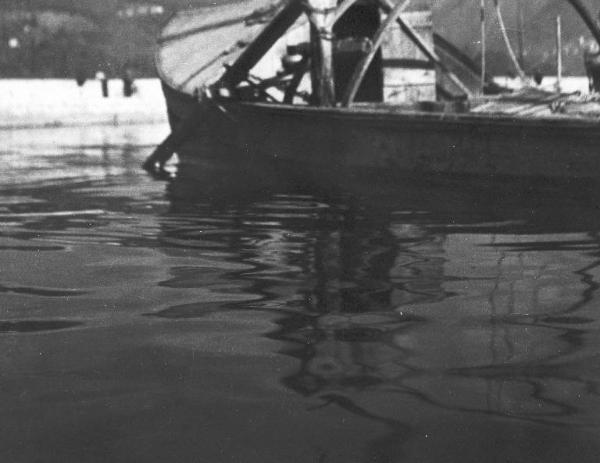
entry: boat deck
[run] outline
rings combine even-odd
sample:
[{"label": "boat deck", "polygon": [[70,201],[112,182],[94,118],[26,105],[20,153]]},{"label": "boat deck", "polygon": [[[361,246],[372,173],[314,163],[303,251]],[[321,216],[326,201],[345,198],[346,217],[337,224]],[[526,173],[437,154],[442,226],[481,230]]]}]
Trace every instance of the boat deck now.
[{"label": "boat deck", "polygon": [[294,105],[274,103],[232,101],[231,103],[224,103],[223,108],[231,109],[234,114],[236,106],[254,108],[273,114],[283,115],[288,113],[296,118],[326,116],[334,119],[337,118],[362,120],[367,125],[378,121],[411,120],[415,122],[437,121],[458,124],[474,124],[481,127],[488,126],[500,127],[506,125],[529,127],[537,126],[549,129],[600,128],[600,103],[565,104],[565,110],[556,111],[551,108],[551,103],[536,103],[489,101],[457,111],[454,105],[441,106],[434,103],[411,106],[403,106],[379,104],[354,104],[349,107],[332,107],[328,108],[305,105]]},{"label": "boat deck", "polygon": [[477,114],[495,114],[534,118],[565,118],[600,119],[600,95],[583,95],[579,93],[565,94],[548,92],[532,88],[528,88],[515,93],[477,99],[471,102],[470,112]]}]

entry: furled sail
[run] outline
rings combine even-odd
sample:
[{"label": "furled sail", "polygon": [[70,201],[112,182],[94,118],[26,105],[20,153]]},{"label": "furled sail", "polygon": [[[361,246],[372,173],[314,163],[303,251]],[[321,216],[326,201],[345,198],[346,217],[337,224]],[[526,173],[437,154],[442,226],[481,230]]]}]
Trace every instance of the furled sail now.
[{"label": "furled sail", "polygon": [[201,86],[215,82],[223,73],[227,64],[234,62],[248,44],[252,42],[285,3],[281,0],[246,0],[239,2],[179,11],[167,23],[159,36],[156,60],[158,73],[162,80],[172,88],[192,96]]}]

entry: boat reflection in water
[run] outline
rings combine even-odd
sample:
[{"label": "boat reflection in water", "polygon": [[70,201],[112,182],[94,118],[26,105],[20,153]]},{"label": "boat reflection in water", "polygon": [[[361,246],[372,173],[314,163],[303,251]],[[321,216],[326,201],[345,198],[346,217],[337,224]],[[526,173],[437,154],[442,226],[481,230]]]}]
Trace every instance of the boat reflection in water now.
[{"label": "boat reflection in water", "polygon": [[1,462],[278,462],[292,463],[419,462],[597,462],[600,454],[598,268],[599,184],[503,181],[469,178],[395,178],[385,185],[383,175],[366,180],[335,172],[342,189],[324,181],[311,184],[303,171],[289,179],[283,167],[221,162],[205,157],[200,170],[182,169],[166,188],[140,171],[139,164],[160,135],[156,127],[47,129],[8,134],[0,178],[0,334],[2,382],[0,408],[4,422],[0,452]]},{"label": "boat reflection in water", "polygon": [[[206,256],[232,261],[232,270],[211,276],[206,270],[173,268],[166,287],[191,287],[198,283],[221,289],[227,300],[221,303],[195,303],[169,307],[153,315],[166,318],[195,319],[226,311],[270,314],[276,327],[264,336],[277,342],[281,353],[295,360],[296,368],[280,373],[281,384],[308,400],[306,406],[314,416],[314,429],[331,433],[331,447],[342,453],[332,429],[317,421],[327,412],[362,421],[363,425],[348,429],[349,461],[423,461],[482,461],[495,454],[509,461],[594,461],[600,449],[596,436],[600,419],[597,300],[599,257],[598,217],[591,187],[549,184],[499,183],[474,187],[460,179],[405,179],[377,197],[328,191],[322,195],[308,194],[301,186],[292,190],[279,176],[255,184],[245,171],[238,175],[224,171],[185,172],[169,185],[172,221],[165,220],[161,240],[167,254],[191,248]],[[317,461],[340,461],[328,449]]]}]

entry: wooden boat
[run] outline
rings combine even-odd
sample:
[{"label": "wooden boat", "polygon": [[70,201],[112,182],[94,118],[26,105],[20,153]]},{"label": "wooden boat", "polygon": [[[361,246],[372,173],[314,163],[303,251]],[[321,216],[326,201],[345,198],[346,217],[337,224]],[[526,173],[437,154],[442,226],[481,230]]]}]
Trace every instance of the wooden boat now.
[{"label": "wooden boat", "polygon": [[[432,31],[431,16],[426,10],[409,11],[411,0],[329,0],[288,1],[250,0],[241,3],[181,12],[167,23],[158,40],[157,66],[163,85],[173,132],[144,164],[147,169],[158,173],[170,155],[178,150],[182,165],[197,163],[207,151],[246,161],[284,161],[336,175],[348,170],[414,171],[468,174],[583,178],[600,178],[600,98],[529,89],[517,93],[492,95],[500,90],[465,56]],[[581,0],[569,0],[599,43],[600,30]]]}]

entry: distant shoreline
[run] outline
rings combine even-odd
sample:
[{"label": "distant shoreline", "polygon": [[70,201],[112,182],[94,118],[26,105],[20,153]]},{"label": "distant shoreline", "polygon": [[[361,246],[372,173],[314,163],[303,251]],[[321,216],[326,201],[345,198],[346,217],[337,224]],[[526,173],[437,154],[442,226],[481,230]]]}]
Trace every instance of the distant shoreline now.
[{"label": "distant shoreline", "polygon": [[[131,98],[124,98],[122,90],[122,83],[120,79],[109,79],[109,98],[102,97],[100,80],[88,79],[82,87],[78,87],[74,79],[0,79],[0,130],[13,130],[35,128],[47,128],[93,126],[117,126],[167,122],[167,111],[159,80],[155,78],[136,79],[135,83],[137,91]],[[563,92],[569,93],[578,92],[587,93],[587,77],[563,77]],[[556,81],[556,77],[546,76],[542,85],[544,90],[553,90]],[[507,77],[495,77],[497,83],[511,87],[518,81]]]},{"label": "distant shoreline", "polygon": [[109,98],[103,98],[100,81],[95,79],[87,80],[82,87],[78,87],[74,79],[0,79],[0,130],[12,130],[32,128],[47,128],[101,125],[111,125],[115,126],[154,123],[163,123],[167,121],[166,108],[159,79],[139,79],[135,81],[136,91],[131,98],[123,97],[122,82],[118,79],[110,79],[109,84]]}]

